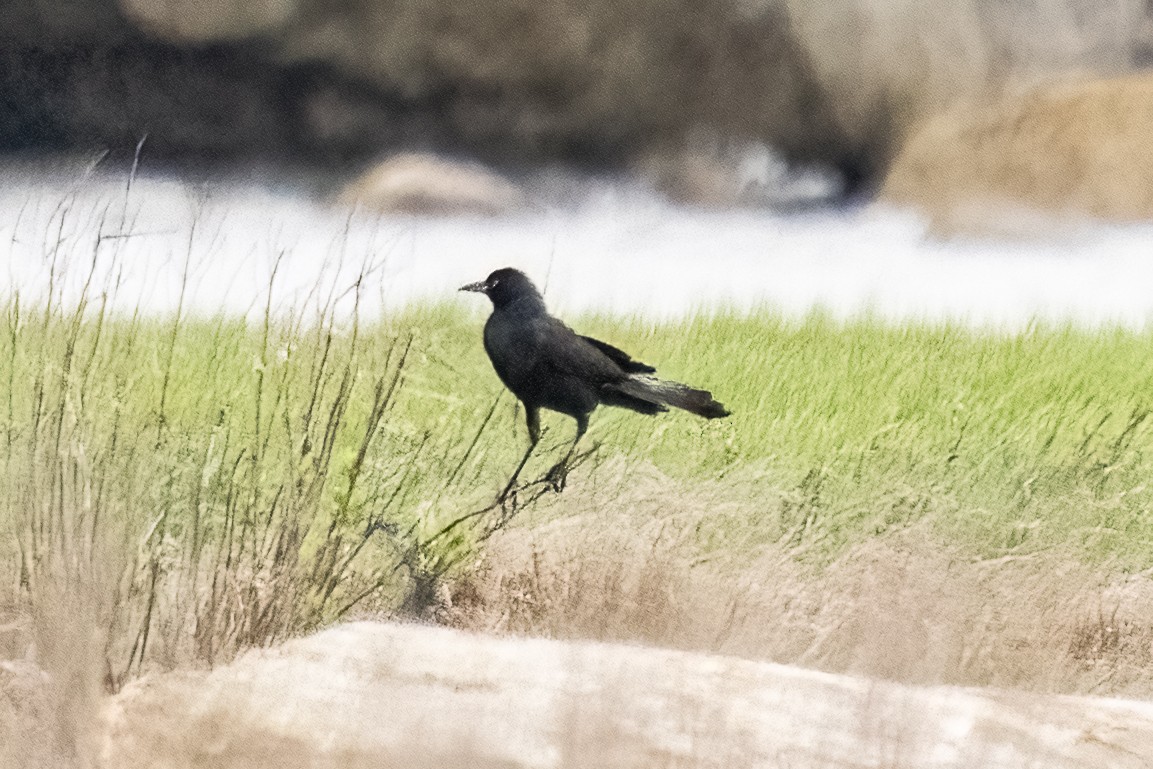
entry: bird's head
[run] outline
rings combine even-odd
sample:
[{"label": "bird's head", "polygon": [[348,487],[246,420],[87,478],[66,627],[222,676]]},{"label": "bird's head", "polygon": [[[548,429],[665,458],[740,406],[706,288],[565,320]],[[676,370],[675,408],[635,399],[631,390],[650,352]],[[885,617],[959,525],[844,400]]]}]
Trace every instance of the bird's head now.
[{"label": "bird's head", "polygon": [[482,293],[489,297],[495,307],[500,307],[527,296],[535,297],[539,299],[540,295],[532,281],[523,273],[513,268],[503,268],[492,272],[484,281],[467,284],[458,290]]}]

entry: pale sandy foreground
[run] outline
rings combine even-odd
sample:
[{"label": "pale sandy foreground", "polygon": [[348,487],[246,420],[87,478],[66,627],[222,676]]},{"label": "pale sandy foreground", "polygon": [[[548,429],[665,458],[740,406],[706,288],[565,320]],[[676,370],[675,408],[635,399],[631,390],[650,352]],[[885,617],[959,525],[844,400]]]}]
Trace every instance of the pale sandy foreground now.
[{"label": "pale sandy foreground", "polygon": [[1040,767],[1051,768],[1153,767],[1153,703],[949,687],[912,687],[739,659],[631,646],[492,637],[422,626],[362,622],[340,626],[274,649],[249,653],[232,665],[209,672],[160,675],[133,683],[105,706],[97,736],[100,767],[553,767],[906,767]]}]

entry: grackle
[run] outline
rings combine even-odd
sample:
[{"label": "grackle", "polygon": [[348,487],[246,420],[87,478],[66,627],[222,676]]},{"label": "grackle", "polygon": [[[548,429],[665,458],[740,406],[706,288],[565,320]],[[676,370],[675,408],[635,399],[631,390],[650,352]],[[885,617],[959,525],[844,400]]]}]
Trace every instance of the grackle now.
[{"label": "grackle", "polygon": [[728,416],[730,412],[708,392],[652,376],[656,370],[606,342],[578,334],[548,312],[541,295],[527,275],[510,267],[493,271],[484,281],[464,285],[460,290],[483,293],[492,301],[493,310],[484,327],[484,346],[500,379],[524,405],[530,441],[529,453],[540,439],[539,411],[543,407],[575,418],[578,427],[570,456],[587,429],[591,412],[600,404],[626,408],[650,416],[674,407],[710,419]]}]

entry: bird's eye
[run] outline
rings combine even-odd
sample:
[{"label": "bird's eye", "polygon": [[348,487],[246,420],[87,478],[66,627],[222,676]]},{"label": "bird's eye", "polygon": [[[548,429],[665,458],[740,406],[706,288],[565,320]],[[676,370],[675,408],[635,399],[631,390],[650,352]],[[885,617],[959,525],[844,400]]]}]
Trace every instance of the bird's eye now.
[{"label": "bird's eye", "polygon": [[499,279],[495,279],[491,281],[490,282],[488,286],[490,289],[495,287],[500,283]]}]

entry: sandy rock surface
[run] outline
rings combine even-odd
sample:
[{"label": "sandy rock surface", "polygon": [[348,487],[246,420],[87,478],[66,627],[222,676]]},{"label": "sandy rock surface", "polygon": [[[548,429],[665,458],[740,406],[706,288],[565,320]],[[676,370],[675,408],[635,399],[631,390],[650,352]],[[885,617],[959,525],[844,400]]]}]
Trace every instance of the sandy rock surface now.
[{"label": "sandy rock surface", "polygon": [[160,675],[134,683],[108,702],[102,714],[97,767],[116,767],[508,767],[755,767],[1031,767],[1062,768],[1148,767],[1153,758],[1153,703],[943,687],[911,687],[738,659],[630,646],[481,636],[439,628],[365,622],[345,625],[268,650],[250,653],[231,665],[209,672]]}]

